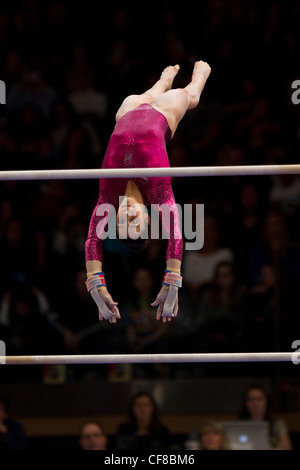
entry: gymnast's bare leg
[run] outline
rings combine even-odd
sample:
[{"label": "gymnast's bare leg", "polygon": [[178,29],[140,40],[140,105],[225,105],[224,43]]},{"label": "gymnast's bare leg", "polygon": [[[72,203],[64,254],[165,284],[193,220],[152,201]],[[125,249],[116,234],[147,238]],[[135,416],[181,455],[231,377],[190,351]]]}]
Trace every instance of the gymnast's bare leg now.
[{"label": "gymnast's bare leg", "polygon": [[154,85],[151,89],[140,95],[130,95],[124,100],[116,115],[116,121],[127,112],[144,103],[150,104],[164,114],[169,124],[173,136],[179,123],[182,119],[187,111],[195,108],[198,104],[203,90],[211,71],[210,65],[203,61],[197,61],[194,65],[191,81],[185,88],[181,88],[171,89],[173,81],[179,70],[179,65],[171,66],[164,69],[159,80]]},{"label": "gymnast's bare leg", "polygon": [[154,84],[152,88],[143,93],[139,95],[130,95],[124,100],[116,114],[116,121],[126,113],[132,109],[133,109],[141,104],[147,103],[150,104],[160,96],[172,88],[173,81],[178,72],[180,68],[179,65],[166,67],[161,74],[160,79]]}]

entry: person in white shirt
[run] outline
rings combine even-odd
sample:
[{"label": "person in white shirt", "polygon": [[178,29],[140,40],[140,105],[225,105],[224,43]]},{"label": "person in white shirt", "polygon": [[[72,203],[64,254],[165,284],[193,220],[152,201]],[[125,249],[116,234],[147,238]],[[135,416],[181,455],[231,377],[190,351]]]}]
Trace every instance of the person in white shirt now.
[{"label": "person in white shirt", "polygon": [[210,283],[213,279],[216,267],[222,262],[234,262],[234,256],[233,251],[229,248],[219,246],[219,228],[217,219],[209,215],[204,217],[204,245],[200,250],[194,251],[186,251],[184,258],[182,271],[185,285],[190,291],[196,294],[201,288]]}]

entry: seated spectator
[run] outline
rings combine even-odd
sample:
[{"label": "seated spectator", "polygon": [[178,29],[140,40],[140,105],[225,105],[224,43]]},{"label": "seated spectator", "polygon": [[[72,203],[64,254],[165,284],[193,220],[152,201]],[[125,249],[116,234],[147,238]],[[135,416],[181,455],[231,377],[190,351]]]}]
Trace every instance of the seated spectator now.
[{"label": "seated spectator", "polygon": [[27,103],[22,107],[18,113],[15,123],[11,128],[9,135],[13,140],[14,144],[14,153],[15,165],[20,169],[28,170],[33,169],[44,169],[52,155],[52,146],[51,137],[48,130],[47,120],[43,118],[40,110],[35,104]]},{"label": "seated spectator", "polygon": [[[166,344],[163,338],[168,328],[167,324],[157,321],[151,304],[155,298],[155,284],[153,276],[151,272],[148,268],[141,267],[136,269],[133,274],[133,293],[127,306],[128,324],[126,332],[127,344],[130,353],[147,353],[149,354],[166,352]],[[142,367],[140,366],[134,367],[134,371],[145,374],[149,373],[154,375],[167,373],[166,364],[147,364]]]},{"label": "seated spectator", "polygon": [[81,450],[107,450],[108,439],[106,434],[101,423],[90,421],[83,424],[80,430],[79,443]]},{"label": "seated spectator", "polygon": [[276,207],[280,208],[287,217],[294,214],[295,209],[299,208],[300,202],[300,180],[298,175],[272,175],[272,182],[273,184],[270,191],[269,198],[270,203]]},{"label": "seated spectator", "polygon": [[258,282],[261,268],[265,264],[274,264],[279,263],[283,265],[288,277],[292,277],[299,276],[299,269],[296,268],[295,263],[296,261],[298,265],[299,250],[291,244],[286,218],[280,210],[270,209],[266,215],[261,233],[260,240],[253,245],[250,255],[250,267],[251,281],[254,285]]},{"label": "seated spectator", "polygon": [[53,145],[55,151],[58,151],[63,148],[64,145],[71,130],[78,126],[80,119],[79,117],[68,101],[63,98],[59,98],[53,103],[49,119],[50,132]]},{"label": "seated spectator", "polygon": [[246,299],[244,306],[243,335],[242,342],[246,351],[272,351],[276,350],[276,338],[278,341],[275,330],[276,320],[276,316],[280,307],[277,300],[278,293],[277,288],[278,281],[275,267],[271,265],[266,264],[261,267],[260,280],[252,289]]},{"label": "seated spectator", "polygon": [[200,450],[230,450],[230,448],[226,434],[226,433],[221,423],[213,420],[209,420],[202,425],[200,432]]},{"label": "seated spectator", "polygon": [[277,306],[280,310],[280,348],[284,349],[290,347],[291,343],[290,339],[294,333],[299,327],[299,316],[297,313],[297,307],[299,303],[300,292],[299,288],[300,276],[300,250],[298,245],[291,242],[289,231],[287,226],[286,219],[280,210],[270,210],[266,216],[261,239],[258,243],[253,246],[250,259],[250,265],[251,281],[254,286],[259,282],[262,266],[267,265],[271,265],[275,267],[280,289],[277,289],[277,294],[280,294],[276,300]]},{"label": "seated spectator", "polygon": [[241,188],[237,202],[233,220],[228,229],[228,240],[230,239],[232,248],[234,252],[235,258],[239,272],[242,278],[245,282],[249,282],[248,264],[247,265],[251,250],[254,244],[258,242],[262,228],[264,216],[265,207],[261,189],[257,184],[249,180]]},{"label": "seated spectator", "polygon": [[[53,329],[50,318],[45,314],[44,305],[46,299],[42,292],[33,286],[27,285],[17,286],[10,291],[5,291],[1,297],[0,310],[0,337],[6,342],[7,354],[16,356],[29,355],[56,354],[60,339],[58,333]],[[17,366],[12,370],[7,368],[7,373],[11,375],[11,380],[16,381],[40,381],[43,369],[42,365],[38,365],[32,368],[25,368],[22,366]]]},{"label": "seated spectator", "polygon": [[272,185],[269,196],[269,202],[272,207],[279,208],[285,216],[291,240],[296,243],[298,242],[299,226],[300,196],[300,180],[299,175],[272,175]]},{"label": "seated spectator", "polygon": [[95,81],[93,70],[87,68],[86,70],[77,71],[73,79],[73,90],[69,96],[69,101],[77,113],[82,116],[94,116],[100,119],[104,118],[106,114],[108,102],[106,94],[96,89],[94,81]]},{"label": "seated spectator", "polygon": [[40,70],[28,67],[23,69],[19,79],[10,89],[7,98],[7,105],[10,112],[17,113],[26,105],[31,104],[37,108],[46,119],[49,115],[51,107],[57,96],[57,91],[48,84]]},{"label": "seated spectator", "polygon": [[200,251],[190,251],[186,252],[183,263],[183,282],[188,287],[192,294],[197,294],[201,288],[212,282],[216,266],[221,262],[224,261],[232,262],[234,257],[232,250],[226,247],[219,247],[219,239],[220,233],[217,219],[210,216],[205,216],[204,221],[204,244]]},{"label": "seated spectator", "polygon": [[271,402],[271,398],[266,390],[259,385],[253,385],[245,390],[243,397],[241,411],[238,418],[242,420],[261,421],[268,421],[270,426],[270,449],[279,450],[292,450],[292,443],[287,426],[284,420],[273,415]]},{"label": "seated spectator", "polygon": [[17,421],[13,419],[9,416],[9,402],[6,397],[1,395],[0,398],[0,450],[27,450],[27,437],[22,425]]},{"label": "seated spectator", "polygon": [[7,222],[5,232],[0,240],[0,260],[1,258],[0,272],[1,286],[5,289],[10,289],[17,284],[20,285],[28,283],[34,273],[34,268],[36,267],[37,253],[37,245],[34,246],[34,241],[30,237],[28,233],[28,228],[21,220],[14,218],[10,218]]},{"label": "seated spectator", "polygon": [[145,450],[149,451],[168,450],[170,446],[170,435],[168,430],[162,423],[160,419],[157,403],[151,394],[147,392],[138,392],[132,399],[130,403],[128,421],[120,425],[116,435],[116,448],[119,450]]},{"label": "seated spectator", "polygon": [[208,348],[210,352],[214,351],[218,352],[233,351],[235,347],[236,340],[235,336],[241,320],[241,307],[245,298],[246,290],[245,286],[239,282],[235,272],[234,265],[230,262],[222,262],[216,266],[213,280],[211,284],[203,293],[200,308],[200,312],[208,338]]}]

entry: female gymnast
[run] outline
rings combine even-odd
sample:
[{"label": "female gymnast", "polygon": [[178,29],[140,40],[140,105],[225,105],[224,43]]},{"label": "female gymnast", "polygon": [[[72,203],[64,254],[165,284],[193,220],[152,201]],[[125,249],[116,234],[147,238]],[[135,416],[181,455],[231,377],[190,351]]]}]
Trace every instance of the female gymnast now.
[{"label": "female gymnast", "polygon": [[[141,95],[130,95],[123,102],[116,115],[116,125],[110,138],[101,168],[125,168],[166,167],[170,166],[165,144],[173,137],[179,123],[187,111],[193,109],[198,105],[200,97],[211,70],[209,65],[203,61],[197,61],[194,65],[191,81],[185,88],[171,89],[173,81],[179,70],[179,65],[166,67],[154,86]],[[99,320],[106,319],[113,324],[121,317],[116,303],[108,292],[102,268],[102,252],[103,234],[108,225],[112,208],[117,210],[116,224],[119,238],[131,238],[129,233],[131,228],[140,233],[140,241],[144,241],[142,234],[149,223],[146,207],[153,204],[159,206],[176,207],[170,177],[152,177],[148,178],[132,178],[100,179],[98,201],[91,217],[85,248],[85,255],[87,275],[86,287],[99,308]],[[183,244],[179,224],[179,218],[175,210],[168,231],[168,244],[166,256],[166,270],[163,278],[162,287],[155,300],[151,305],[157,308],[156,319],[165,322],[176,316],[178,311],[178,289],[182,283],[180,271],[182,258]],[[119,196],[125,196],[119,203]],[[136,243],[136,239],[128,241]],[[164,222],[160,219],[162,226]]]}]

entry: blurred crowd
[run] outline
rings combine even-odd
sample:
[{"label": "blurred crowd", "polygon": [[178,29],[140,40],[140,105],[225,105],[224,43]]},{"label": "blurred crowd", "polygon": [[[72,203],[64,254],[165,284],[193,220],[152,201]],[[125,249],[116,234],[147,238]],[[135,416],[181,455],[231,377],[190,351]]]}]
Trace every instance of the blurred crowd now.
[{"label": "blurred crowd", "polygon": [[[214,0],[202,1],[196,16],[176,2],[165,2],[157,12],[150,1],[131,2],[128,6],[102,6],[98,10],[90,0],[58,1],[19,0],[12,3],[3,1],[0,7],[0,79],[6,83],[6,104],[0,107],[0,170],[67,169],[100,168],[106,146],[114,125],[114,115],[121,102],[128,94],[141,93],[155,82],[166,65],[179,63],[181,68],[173,86],[184,86],[189,81],[194,61],[201,58],[211,64],[212,72],[198,107],[185,116],[168,148],[171,166],[211,166],[284,164],[299,163],[300,116],[298,108],[291,101],[291,83],[298,78],[300,2]],[[158,291],[165,267],[165,241],[153,240],[143,254],[132,254],[115,239],[104,242],[104,269],[109,290],[118,302],[122,318],[117,325],[99,322],[94,304],[85,289],[84,245],[90,217],[98,196],[97,180],[1,181],[0,186],[0,334],[9,355],[52,354],[202,352],[289,351],[299,324],[300,278],[300,180],[298,174],[249,177],[173,178],[173,188],[178,204],[189,204],[193,212],[198,204],[204,204],[204,247],[197,251],[185,251],[182,269],[184,284],[179,296],[179,316],[171,325],[156,322],[150,303]],[[149,365],[132,367],[132,377],[170,377],[186,373],[178,366]],[[4,380],[42,380],[42,371],[26,373],[5,371]],[[86,376],[94,373],[91,365],[80,371]],[[71,370],[69,379],[77,379],[76,370]],[[106,378],[110,372],[103,367],[102,375]]]},{"label": "blurred crowd", "polygon": [[[221,421],[217,418],[204,416],[192,416],[185,420],[185,433],[181,434],[175,433],[176,420],[170,425],[166,425],[166,418],[153,393],[145,390],[138,391],[129,399],[128,407],[119,423],[114,425],[114,430],[110,429],[109,433],[101,421],[92,418],[83,421],[78,432],[77,439],[65,444],[64,450],[91,450],[142,451],[200,450],[292,450],[294,446],[292,435],[284,418],[274,411],[273,398],[266,388],[254,382],[245,389],[241,398],[240,410],[236,416],[231,416],[230,421]],[[13,416],[8,398],[0,395],[0,450],[29,450],[34,448],[34,440],[27,436],[26,428]],[[241,426],[240,431],[230,431],[233,425]],[[252,433],[253,425],[256,431]]]}]

